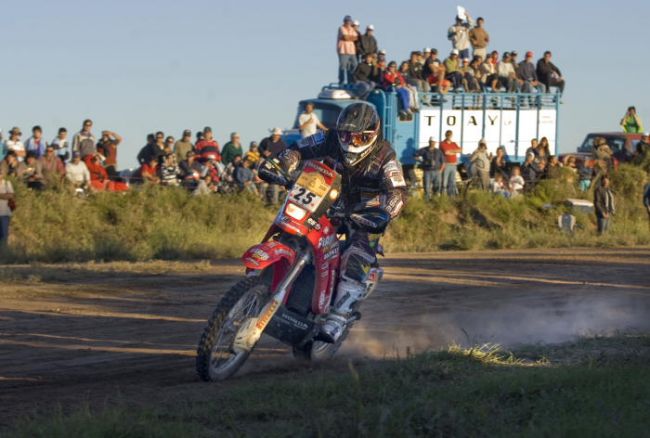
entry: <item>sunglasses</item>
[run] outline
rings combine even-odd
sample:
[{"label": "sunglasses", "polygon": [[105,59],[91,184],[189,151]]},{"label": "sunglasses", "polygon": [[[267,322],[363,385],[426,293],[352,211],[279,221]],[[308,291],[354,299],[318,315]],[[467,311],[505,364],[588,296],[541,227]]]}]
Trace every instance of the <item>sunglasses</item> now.
[{"label": "sunglasses", "polygon": [[354,146],[359,146],[367,144],[371,142],[373,137],[377,133],[374,131],[350,132],[351,131],[340,131],[339,134],[340,141],[345,144],[351,144]]}]

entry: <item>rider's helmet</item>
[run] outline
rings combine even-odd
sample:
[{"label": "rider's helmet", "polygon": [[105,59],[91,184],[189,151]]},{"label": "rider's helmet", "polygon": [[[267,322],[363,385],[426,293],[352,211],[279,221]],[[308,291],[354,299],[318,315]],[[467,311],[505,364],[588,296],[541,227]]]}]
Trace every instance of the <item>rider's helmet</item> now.
[{"label": "rider's helmet", "polygon": [[376,110],[373,105],[365,102],[359,102],[350,105],[343,110],[340,114],[337,121],[337,130],[339,142],[344,158],[344,164],[348,167],[353,167],[362,161],[374,152],[377,148],[377,140],[380,130],[380,120]]}]

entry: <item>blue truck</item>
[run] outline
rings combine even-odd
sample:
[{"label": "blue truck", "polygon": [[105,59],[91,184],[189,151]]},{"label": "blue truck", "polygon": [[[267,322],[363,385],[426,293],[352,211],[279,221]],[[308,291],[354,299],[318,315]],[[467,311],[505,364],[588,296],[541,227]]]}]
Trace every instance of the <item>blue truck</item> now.
[{"label": "blue truck", "polygon": [[[558,115],[560,104],[559,94],[494,93],[420,93],[420,101],[428,104],[421,104],[419,111],[407,117],[400,115],[396,93],[375,88],[366,99],[376,107],[381,119],[383,137],[391,142],[403,166],[407,167],[415,165],[414,156],[416,150],[427,145],[430,137],[439,142],[443,138],[445,131],[450,130],[454,133],[454,141],[462,147],[461,163],[477,148],[479,140],[485,139],[490,152],[494,153],[499,146],[504,146],[510,161],[522,162],[531,139],[545,137],[549,140],[551,154],[556,154],[558,139]],[[323,87],[316,98],[300,100],[293,127],[285,132],[285,141],[289,144],[299,140],[298,118],[304,111],[307,104],[312,103],[316,114],[327,128],[334,128],[340,111],[358,100],[349,89],[332,84]]]}]

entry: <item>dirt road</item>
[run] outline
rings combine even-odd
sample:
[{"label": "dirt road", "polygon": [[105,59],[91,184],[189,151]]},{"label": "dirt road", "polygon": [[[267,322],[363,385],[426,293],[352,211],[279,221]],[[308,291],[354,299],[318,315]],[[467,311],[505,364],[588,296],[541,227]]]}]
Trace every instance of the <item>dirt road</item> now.
[{"label": "dirt road", "polygon": [[[60,406],[66,409],[85,401],[95,405],[120,397],[146,404],[187,392],[209,391],[220,386],[198,382],[194,372],[194,351],[207,317],[225,289],[239,278],[242,272],[236,260],[211,263],[86,264],[82,265],[0,266],[0,427],[10,425],[18,415]],[[355,328],[338,361],[351,357],[382,357],[422,349],[443,347],[451,343],[472,344],[487,342],[505,344],[566,341],[578,335],[636,331],[650,333],[650,247],[618,250],[592,250],[467,252],[420,255],[396,255],[382,261],[387,274],[384,282],[362,307],[363,319]],[[239,374],[251,377],[294,370],[298,367],[285,347],[267,339]]]}]

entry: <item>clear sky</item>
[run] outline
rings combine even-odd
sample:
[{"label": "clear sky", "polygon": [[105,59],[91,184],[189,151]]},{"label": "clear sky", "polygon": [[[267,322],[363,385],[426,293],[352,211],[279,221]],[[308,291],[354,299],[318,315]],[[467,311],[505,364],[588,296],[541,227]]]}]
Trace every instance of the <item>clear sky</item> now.
[{"label": "clear sky", "polygon": [[[446,54],[451,47],[445,32],[452,22],[458,2],[399,0],[324,1],[124,0],[23,0],[3,3],[0,32],[2,42],[0,124],[5,133],[16,124],[26,135],[34,124],[41,124],[49,141],[61,125],[76,133],[85,117],[94,119],[96,133],[106,128],[124,135],[124,144],[118,156],[120,167],[132,166],[148,132],[159,130],[177,137],[184,128],[199,129],[206,125],[212,126],[221,145],[226,142],[231,131],[239,131],[245,143],[265,137],[272,126],[288,127],[292,122],[298,100],[314,96],[323,84],[337,80],[336,31],[344,15],[350,14],[364,25],[374,23],[380,47],[386,49],[391,60],[405,60],[411,50],[431,46]],[[533,2],[516,0],[486,2],[473,0],[461,2],[474,17],[483,16],[492,39],[490,48],[500,50],[535,51],[536,57],[547,48],[553,51],[554,61],[568,81],[560,118],[560,151],[574,150],[588,130],[618,130],[618,122],[628,105],[634,105],[650,130],[650,0],[560,1]]]}]

